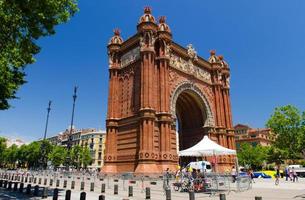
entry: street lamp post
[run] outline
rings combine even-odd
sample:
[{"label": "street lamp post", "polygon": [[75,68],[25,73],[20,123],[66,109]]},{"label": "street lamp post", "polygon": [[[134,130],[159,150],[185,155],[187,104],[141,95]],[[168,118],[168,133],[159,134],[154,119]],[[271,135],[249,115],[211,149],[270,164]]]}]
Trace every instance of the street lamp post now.
[{"label": "street lamp post", "polygon": [[76,86],[74,87],[73,102],[72,114],[71,121],[70,130],[67,143],[68,154],[67,161],[68,159],[67,165],[67,169],[69,168],[70,160],[69,154],[72,146],[72,135],[73,131],[72,131],[74,119],[75,101],[76,102],[77,95],[77,91],[78,87]]},{"label": "street lamp post", "polygon": [[51,110],[51,107],[52,101],[49,101],[48,107],[47,110],[47,116],[45,130],[43,139],[45,140],[46,138],[47,131],[49,118],[49,114]]},{"label": "street lamp post", "polygon": [[45,128],[43,139],[43,140],[41,144],[42,157],[41,158],[41,167],[44,168],[46,164],[46,149],[44,141],[46,139],[48,124],[49,118],[49,114],[51,110],[51,107],[52,101],[49,101],[47,111],[47,116]]}]

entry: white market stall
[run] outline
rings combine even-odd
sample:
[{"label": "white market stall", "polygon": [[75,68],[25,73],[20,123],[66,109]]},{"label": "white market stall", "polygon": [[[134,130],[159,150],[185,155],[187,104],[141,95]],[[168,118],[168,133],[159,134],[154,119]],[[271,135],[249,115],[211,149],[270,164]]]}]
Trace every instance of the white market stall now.
[{"label": "white market stall", "polygon": [[211,156],[230,155],[236,155],[236,150],[229,149],[224,147],[209,139],[208,136],[204,136],[204,138],[199,142],[195,145],[189,148],[178,152],[179,157],[184,156],[198,157],[207,156]]}]

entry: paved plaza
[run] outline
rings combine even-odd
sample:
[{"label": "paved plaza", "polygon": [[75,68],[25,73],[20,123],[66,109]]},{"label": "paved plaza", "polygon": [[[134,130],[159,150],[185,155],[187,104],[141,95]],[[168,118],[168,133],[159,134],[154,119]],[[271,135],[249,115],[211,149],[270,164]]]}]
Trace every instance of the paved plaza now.
[{"label": "paved plaza", "polygon": [[[301,179],[297,182],[286,181],[283,179],[280,180],[280,184],[276,186],[273,179],[255,179],[256,182],[252,184],[252,189],[246,190],[248,191],[239,192],[232,186],[231,191],[222,191],[226,196],[226,200],[254,200],[256,196],[261,196],[263,200],[289,200],[294,199],[298,200],[305,199],[305,179]],[[101,193],[101,184],[105,182],[106,188],[105,186],[106,192],[105,193],[106,199],[113,200],[131,199],[138,200],[145,199],[145,192],[143,188],[147,187],[151,187],[151,199],[158,200],[167,199],[162,189],[162,181],[156,181],[157,185],[152,185],[147,180],[146,182],[136,181],[136,183],[132,184],[127,181],[120,180],[115,183],[111,178],[110,180],[106,179],[102,182],[97,179],[93,181],[95,182],[94,192],[90,192],[90,182],[85,182],[85,186],[84,191],[88,194],[86,199],[93,200],[98,200]],[[2,188],[0,191],[0,200],[7,200],[15,199],[24,200],[29,199],[33,200],[42,198],[34,197],[29,197],[16,192],[10,192]],[[219,193],[214,194],[214,195],[202,193],[195,193],[195,199],[218,200],[219,198]],[[189,199],[188,193],[182,192],[177,192],[172,189],[171,192],[171,199],[176,200]],[[80,199],[80,181],[75,181],[75,189],[72,190],[71,199],[76,200]],[[63,188],[63,179],[61,179],[59,194],[59,200],[65,200],[65,191]],[[128,186],[133,185],[133,197],[128,197]],[[49,197],[46,199],[52,199],[52,195],[55,183],[54,180],[54,185],[49,188]],[[114,195],[114,183],[119,185],[118,195]],[[71,181],[68,180],[66,188],[71,188]],[[40,186],[43,187],[43,178]],[[32,183],[33,187],[36,184]]]}]

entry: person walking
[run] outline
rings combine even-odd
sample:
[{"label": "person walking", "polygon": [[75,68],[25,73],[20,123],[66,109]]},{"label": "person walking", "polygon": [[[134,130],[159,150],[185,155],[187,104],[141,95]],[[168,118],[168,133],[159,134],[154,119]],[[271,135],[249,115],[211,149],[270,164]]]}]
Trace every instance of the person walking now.
[{"label": "person walking", "polygon": [[289,175],[289,170],[287,166],[285,169],[285,173],[286,181],[288,181]]},{"label": "person walking", "polygon": [[236,172],[235,166],[232,166],[231,175],[233,180],[232,181],[234,184],[236,180],[236,175],[237,177]]},{"label": "person walking", "polygon": [[292,172],[293,182],[298,181],[298,177],[296,172],[293,166],[292,168]]}]

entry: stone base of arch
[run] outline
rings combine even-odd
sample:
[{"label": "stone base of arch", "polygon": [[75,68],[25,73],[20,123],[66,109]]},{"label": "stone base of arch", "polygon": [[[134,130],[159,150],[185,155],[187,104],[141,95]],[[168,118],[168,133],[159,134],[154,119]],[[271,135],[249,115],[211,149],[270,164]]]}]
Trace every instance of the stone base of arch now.
[{"label": "stone base of arch", "polygon": [[135,173],[138,174],[155,174],[160,173],[160,170],[156,163],[155,162],[153,163],[139,163],[136,168]]},{"label": "stone base of arch", "polygon": [[102,171],[104,173],[118,173],[117,166],[116,164],[108,163],[106,163],[102,168],[101,172]]}]

